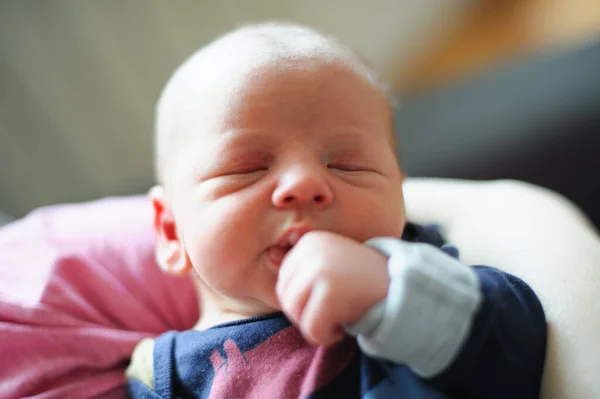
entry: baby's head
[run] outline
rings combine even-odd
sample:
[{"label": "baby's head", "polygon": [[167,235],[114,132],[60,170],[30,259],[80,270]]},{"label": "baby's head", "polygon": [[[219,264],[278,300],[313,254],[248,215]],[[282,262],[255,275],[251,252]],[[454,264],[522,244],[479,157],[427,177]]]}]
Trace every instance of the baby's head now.
[{"label": "baby's head", "polygon": [[395,156],[391,110],[387,98],[374,76],[355,53],[332,39],[305,27],[282,24],[267,24],[242,28],[224,36],[192,55],[171,77],[158,103],[156,123],[156,159],[159,184],[151,190],[155,213],[154,223],[158,236],[156,255],[161,268],[181,275],[193,269],[203,311],[201,325],[267,313],[279,309],[274,289],[281,260],[297,237],[310,230],[326,230],[361,242],[376,236],[400,236],[404,225],[404,207],[402,193],[402,176]]}]

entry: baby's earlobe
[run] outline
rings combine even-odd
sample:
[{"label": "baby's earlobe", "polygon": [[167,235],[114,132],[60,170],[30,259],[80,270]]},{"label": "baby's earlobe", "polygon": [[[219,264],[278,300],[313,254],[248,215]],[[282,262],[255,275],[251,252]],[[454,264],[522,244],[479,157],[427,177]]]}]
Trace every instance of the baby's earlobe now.
[{"label": "baby's earlobe", "polygon": [[172,241],[168,242],[157,243],[157,246],[155,254],[155,258],[158,265],[163,271],[174,275],[181,276],[187,274],[191,268],[191,265],[185,251],[182,247],[182,244],[178,241]]}]

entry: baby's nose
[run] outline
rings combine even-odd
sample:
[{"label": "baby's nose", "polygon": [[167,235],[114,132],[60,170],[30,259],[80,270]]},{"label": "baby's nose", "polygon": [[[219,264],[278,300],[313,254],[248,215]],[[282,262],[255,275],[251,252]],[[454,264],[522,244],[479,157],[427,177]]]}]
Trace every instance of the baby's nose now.
[{"label": "baby's nose", "polygon": [[273,204],[279,208],[289,208],[311,206],[309,207],[325,208],[333,201],[333,193],[325,177],[319,171],[297,168],[284,174],[281,178],[278,185],[273,194]]}]

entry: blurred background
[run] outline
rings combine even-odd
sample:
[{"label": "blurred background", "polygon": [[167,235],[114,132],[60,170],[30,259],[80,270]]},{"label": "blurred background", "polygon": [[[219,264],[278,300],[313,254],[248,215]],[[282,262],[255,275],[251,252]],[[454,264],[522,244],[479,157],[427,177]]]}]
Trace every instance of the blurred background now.
[{"label": "blurred background", "polygon": [[328,0],[201,0],[193,1],[125,0],[54,1],[4,0],[0,4],[0,224],[44,205],[145,192],[153,183],[152,138],[154,104],[169,75],[189,54],[219,35],[243,23],[277,19],[305,23],[339,38],[365,56],[391,85],[401,101],[395,115],[402,163],[409,175],[481,179],[516,178],[554,189],[577,203],[600,227],[600,0]]}]

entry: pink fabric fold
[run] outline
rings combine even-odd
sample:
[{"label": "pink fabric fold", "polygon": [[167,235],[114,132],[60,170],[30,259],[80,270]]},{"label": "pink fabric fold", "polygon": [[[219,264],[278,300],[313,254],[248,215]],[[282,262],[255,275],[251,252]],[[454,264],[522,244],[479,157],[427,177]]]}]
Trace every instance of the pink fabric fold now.
[{"label": "pink fabric fold", "polygon": [[109,198],[87,203],[46,207],[33,212],[26,217],[0,229],[0,398],[82,398],[123,396],[124,372],[134,346],[143,338],[157,335],[165,331],[189,329],[198,319],[197,301],[191,281],[186,278],[175,278],[162,273],[153,260],[152,206],[146,197]]}]

